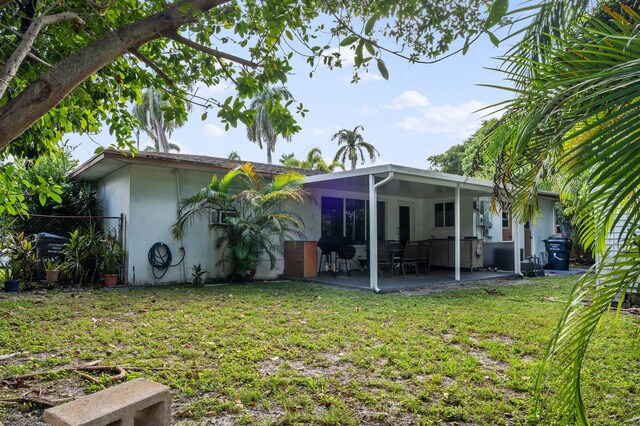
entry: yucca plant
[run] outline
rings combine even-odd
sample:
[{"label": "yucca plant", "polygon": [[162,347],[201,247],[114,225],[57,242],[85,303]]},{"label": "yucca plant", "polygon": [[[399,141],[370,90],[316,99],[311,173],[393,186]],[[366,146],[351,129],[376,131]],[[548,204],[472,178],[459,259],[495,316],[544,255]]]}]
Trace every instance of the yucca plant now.
[{"label": "yucca plant", "polygon": [[[517,96],[502,105],[504,115],[488,140],[487,148],[496,154],[499,162],[495,177],[497,197],[511,202],[511,211],[523,222],[531,218],[537,209],[536,194],[539,183],[544,179],[552,179],[562,198],[573,209],[578,238],[583,247],[592,249],[598,259],[598,266],[577,283],[547,351],[538,380],[538,391],[545,389],[545,377],[554,366],[562,377],[562,386],[556,390],[556,407],[567,423],[589,424],[580,389],[582,365],[592,334],[616,297],[637,284],[640,277],[640,213],[638,193],[640,189],[640,16],[637,2],[623,2],[588,10],[589,2],[571,1],[547,1],[526,8],[528,12],[537,10],[521,41],[505,56],[502,70],[515,85],[509,89]],[[618,251],[609,250],[605,243],[617,225],[620,231]],[[592,301],[588,306],[582,304],[585,299]]]},{"label": "yucca plant", "polygon": [[210,217],[213,211],[234,212],[224,217],[220,236],[216,241],[216,246],[221,249],[224,245],[224,253],[220,264],[230,280],[247,280],[249,270],[254,272],[258,264],[265,255],[269,258],[271,268],[275,268],[276,254],[283,238],[301,236],[305,225],[299,215],[287,209],[286,202],[302,203],[305,199],[305,191],[300,185],[303,176],[295,173],[276,175],[270,183],[264,185],[249,162],[230,171],[221,178],[214,176],[209,186],[190,197],[183,199],[177,213],[177,221],[172,228],[173,235],[178,238],[184,234],[187,226],[192,224],[196,219]]}]

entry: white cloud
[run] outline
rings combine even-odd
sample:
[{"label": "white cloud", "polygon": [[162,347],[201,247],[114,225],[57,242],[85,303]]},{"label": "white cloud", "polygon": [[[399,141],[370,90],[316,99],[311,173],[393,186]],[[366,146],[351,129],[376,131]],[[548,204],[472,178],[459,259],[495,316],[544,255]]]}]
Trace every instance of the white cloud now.
[{"label": "white cloud", "polygon": [[203,127],[203,133],[207,136],[217,138],[223,137],[225,135],[225,131],[221,128],[215,125],[211,124],[205,124]]},{"label": "white cloud", "polygon": [[223,93],[228,89],[229,85],[220,83],[212,86],[208,86],[201,82],[196,84],[195,92],[198,96],[206,98],[211,97],[215,97]]},{"label": "white cloud", "polygon": [[342,61],[342,65],[353,64],[355,55],[355,50],[348,47],[341,47],[339,48],[335,48],[326,50],[321,54],[326,57],[332,56],[337,52],[340,56],[340,60]]},{"label": "white cloud", "polygon": [[422,107],[426,107],[430,105],[429,100],[425,96],[414,90],[409,90],[404,92],[400,95],[398,97],[394,98],[390,107],[393,109],[400,110],[410,108]]},{"label": "white cloud", "polygon": [[314,129],[310,129],[306,134],[306,136],[310,136],[314,137],[319,136],[323,136],[327,133],[323,130],[318,128],[312,128]]},{"label": "white cloud", "polygon": [[467,137],[473,133],[479,126],[480,121],[485,114],[482,113],[472,114],[487,105],[475,100],[471,101],[457,105],[449,105],[431,106],[425,109],[422,115],[408,117],[398,123],[394,124],[394,127],[400,127],[406,130],[419,133],[444,134],[451,134],[460,137]]}]

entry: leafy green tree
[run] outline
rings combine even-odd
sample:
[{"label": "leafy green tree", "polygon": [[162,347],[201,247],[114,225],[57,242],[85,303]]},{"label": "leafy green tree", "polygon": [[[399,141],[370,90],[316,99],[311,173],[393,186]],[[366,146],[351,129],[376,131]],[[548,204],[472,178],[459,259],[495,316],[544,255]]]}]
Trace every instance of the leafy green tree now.
[{"label": "leafy green tree", "polygon": [[[171,150],[180,152],[180,147],[173,143],[169,142],[169,138],[176,127],[184,123],[184,121],[173,120],[165,120],[163,109],[171,106],[167,99],[163,99],[164,93],[154,87],[150,87],[142,92],[141,102],[134,105],[132,109],[133,116],[139,121],[139,128],[145,132],[152,140],[153,146],[146,147],[144,151],[151,151],[168,153]],[[190,103],[186,102],[186,108],[188,112],[190,109]]]},{"label": "leafy green tree", "polygon": [[[305,57],[313,73],[317,65],[342,66],[342,57],[330,50],[338,45],[354,50],[355,73],[374,64],[385,78],[389,75],[383,56],[393,54],[419,64],[448,55],[451,44],[463,40],[465,50],[484,30],[490,0],[440,2],[374,0],[365,2],[329,2],[317,0],[181,0],[173,3],[159,2],[57,0],[1,0],[0,5],[0,35],[4,42],[0,54],[0,149],[10,145],[13,154],[36,155],[46,151],[68,132],[95,133],[105,124],[121,146],[133,145],[131,135],[137,124],[129,110],[129,101],[140,99],[143,87],[165,88],[184,98],[180,83],[201,82],[213,86],[224,80],[231,81],[237,90],[236,95],[224,100],[191,98],[206,108],[213,108],[228,125],[250,124],[252,115],[244,102],[272,85],[285,84],[297,51]],[[271,117],[276,129],[295,130],[295,121],[284,107]],[[184,102],[172,101],[171,108],[165,112],[165,119],[187,116]],[[332,18],[332,25],[321,22],[324,15]]]},{"label": "leafy green tree", "polygon": [[441,154],[431,156],[427,159],[431,164],[432,168],[439,171],[464,176],[469,176],[489,179],[493,176],[495,169],[495,158],[492,158],[491,152],[487,152],[483,143],[490,130],[496,125],[498,119],[491,119],[483,121],[481,127],[461,144],[455,145],[450,148]]},{"label": "leafy green tree", "polygon": [[[354,57],[354,81],[358,81],[358,74],[374,64],[385,79],[389,74],[385,62],[387,55],[396,55],[415,63],[429,63],[467,49],[486,29],[496,23],[488,11],[495,0],[407,1],[374,0],[363,2],[329,2],[322,0],[180,0],[172,2],[117,0],[108,1],[78,0],[0,0],[0,37],[3,41],[0,51],[0,156],[35,158],[51,150],[68,133],[97,133],[105,126],[113,136],[117,147],[132,148],[136,146],[132,136],[138,123],[130,110],[131,101],[140,102],[143,89],[150,87],[170,92],[169,105],[164,111],[164,120],[178,122],[187,118],[185,98],[204,108],[203,121],[211,110],[228,126],[250,125],[254,115],[246,101],[271,86],[285,84],[297,55],[305,58],[312,76],[319,65],[331,68],[343,65],[343,57],[333,49],[338,46],[352,50]],[[295,108],[279,104],[269,111],[272,124],[279,134],[290,135],[299,129],[292,113],[305,114],[303,104],[295,102]],[[184,91],[184,86],[195,82],[211,86],[230,81],[236,92],[225,99],[206,98]],[[7,211],[19,211],[9,201],[12,197],[4,197]],[[4,167],[4,177],[11,180],[11,169]],[[11,194],[12,188],[4,186],[0,193]],[[449,52],[455,43],[461,46],[457,51]]]},{"label": "leafy green tree", "polygon": [[225,212],[224,224],[221,228],[222,233],[215,243],[219,249],[224,243],[224,255],[221,263],[227,273],[230,280],[247,279],[247,271],[255,270],[259,262],[265,255],[269,257],[271,268],[275,267],[276,251],[284,238],[301,236],[304,230],[304,225],[299,215],[285,208],[287,202],[303,203],[305,199],[305,191],[301,186],[302,176],[295,173],[276,175],[270,183],[264,185],[249,162],[230,171],[221,178],[214,176],[209,186],[202,189],[193,196],[183,199],[177,213],[177,221],[172,228],[173,235],[178,238],[185,234],[186,228],[198,219],[210,217],[214,211]]},{"label": "leafy green tree", "polygon": [[298,160],[293,154],[284,154],[281,156],[280,163],[289,167],[295,167],[310,170],[315,170],[325,172],[331,172],[337,169],[345,170],[344,163],[334,161],[330,164],[326,163],[322,156],[321,149],[318,147],[314,147],[307,153],[307,157],[303,160]]},{"label": "leafy green tree", "polygon": [[379,156],[379,153],[375,147],[365,141],[363,136],[359,133],[358,129],[364,130],[363,126],[358,125],[353,130],[341,129],[332,136],[332,141],[337,139],[339,145],[345,144],[341,147],[340,147],[336,153],[334,158],[334,162],[339,162],[344,163],[348,159],[351,163],[351,170],[355,169],[359,158],[364,165],[365,161],[365,153],[371,161],[375,161],[376,156]]},{"label": "leafy green tree", "polygon": [[271,118],[277,110],[281,100],[290,101],[292,97],[289,91],[283,87],[275,88],[271,87],[256,94],[249,107],[254,113],[251,123],[247,128],[247,136],[250,141],[258,144],[261,149],[267,148],[267,160],[268,164],[272,164],[272,152],[274,152],[278,136],[280,133],[286,141],[291,141],[292,135],[291,129],[287,128],[280,129],[275,127],[275,123]]},{"label": "leafy green tree", "polygon": [[[593,249],[599,260],[594,274],[585,274],[574,287],[557,329],[550,343],[538,381],[539,392],[544,389],[546,376],[551,371],[560,372],[562,385],[556,389],[558,408],[565,417],[566,423],[589,424],[581,390],[582,367],[591,336],[616,297],[637,285],[640,279],[640,212],[637,193],[640,188],[640,91],[639,76],[640,39],[636,33],[640,22],[640,9],[637,1],[601,5],[598,9],[588,10],[589,2],[576,1],[547,1],[540,3],[522,38],[503,59],[506,78],[514,83],[514,98],[503,105],[505,114],[489,140],[500,159],[494,176],[497,194],[508,194],[513,213],[522,221],[530,218],[537,209],[536,198],[539,182],[551,179],[564,202],[569,202],[574,212],[576,236],[584,247]],[[609,251],[605,244],[615,227],[620,227],[619,251]],[[591,301],[585,307],[583,300]]]}]

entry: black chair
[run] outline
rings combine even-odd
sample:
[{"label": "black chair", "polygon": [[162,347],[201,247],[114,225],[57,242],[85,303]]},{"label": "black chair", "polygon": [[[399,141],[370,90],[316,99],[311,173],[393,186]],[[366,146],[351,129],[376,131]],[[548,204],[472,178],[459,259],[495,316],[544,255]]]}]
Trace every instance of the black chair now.
[{"label": "black chair", "polygon": [[421,242],[420,247],[418,253],[416,268],[418,264],[424,264],[425,268],[426,274],[430,274],[430,253],[433,241],[431,240],[425,240]]},{"label": "black chair", "polygon": [[389,248],[388,244],[380,242],[377,246],[377,255],[378,273],[382,276],[382,271],[380,267],[382,266],[386,267],[390,274],[391,268]]},{"label": "black chair", "polygon": [[406,245],[404,249],[404,253],[401,264],[402,268],[403,276],[406,276],[406,266],[413,266],[417,277],[419,275],[418,266],[418,256],[420,245],[420,243],[413,241],[409,241]]}]

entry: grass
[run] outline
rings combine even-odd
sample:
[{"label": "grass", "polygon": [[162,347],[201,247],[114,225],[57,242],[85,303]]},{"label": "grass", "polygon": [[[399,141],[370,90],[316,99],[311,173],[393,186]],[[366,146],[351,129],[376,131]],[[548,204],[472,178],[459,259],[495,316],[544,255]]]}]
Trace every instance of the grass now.
[{"label": "grass", "polygon": [[[535,415],[532,396],[538,364],[564,304],[548,300],[564,300],[576,277],[530,279],[520,285],[497,286],[504,295],[497,296],[480,289],[411,296],[400,294],[379,295],[304,283],[260,283],[199,288],[178,287],[137,289],[129,291],[45,292],[0,298],[0,354],[27,352],[0,363],[0,375],[4,377],[100,359],[103,364],[149,368],[130,372],[127,378],[146,377],[172,387],[174,420],[182,424],[201,424],[208,420],[241,424],[481,424],[494,425],[559,423],[548,410],[542,419]],[[624,315],[614,328],[612,318],[607,318],[591,344],[585,370],[584,394],[590,415],[598,425],[618,424],[637,410],[640,392],[638,320]],[[26,387],[41,389],[41,396],[55,400],[99,390],[109,384],[94,385],[71,373],[57,373],[27,382]],[[0,416],[6,422],[24,415],[13,405],[0,405]],[[2,388],[4,398],[23,394],[26,389]]]}]

